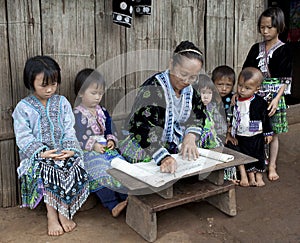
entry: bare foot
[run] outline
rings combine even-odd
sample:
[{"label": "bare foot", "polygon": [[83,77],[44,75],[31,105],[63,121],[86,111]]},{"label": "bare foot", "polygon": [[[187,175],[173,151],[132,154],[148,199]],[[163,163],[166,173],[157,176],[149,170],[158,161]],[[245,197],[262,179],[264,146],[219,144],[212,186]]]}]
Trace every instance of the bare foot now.
[{"label": "bare foot", "polygon": [[265,186],[265,184],[263,180],[263,176],[262,173],[258,173],[260,172],[256,173],[256,186],[260,187]]},{"label": "bare foot", "polygon": [[252,186],[257,186],[257,183],[255,179],[255,175],[254,172],[250,172],[248,173],[249,179],[249,185]]},{"label": "bare foot", "polygon": [[64,216],[59,213],[59,219],[64,231],[66,232],[70,232],[76,227],[76,223],[73,220],[69,219],[68,219]]},{"label": "bare foot", "polygon": [[239,185],[243,187],[248,187],[249,185],[249,183],[248,178],[243,178],[242,180],[241,178]]},{"label": "bare foot", "polygon": [[57,212],[55,209],[47,204],[46,205],[47,210],[48,228],[48,235],[51,236],[58,236],[63,234],[64,232],[63,228],[62,227],[59,222]]},{"label": "bare foot", "polygon": [[118,217],[121,212],[126,208],[127,204],[127,198],[126,200],[119,203],[112,209],[112,216],[114,217]]},{"label": "bare foot", "polygon": [[269,166],[268,177],[269,180],[271,181],[275,181],[279,179],[279,175],[277,174],[276,169],[274,166]]},{"label": "bare foot", "polygon": [[248,176],[245,169],[244,165],[241,165],[238,167],[240,172],[241,178],[239,185],[243,187],[248,187],[249,185]]}]

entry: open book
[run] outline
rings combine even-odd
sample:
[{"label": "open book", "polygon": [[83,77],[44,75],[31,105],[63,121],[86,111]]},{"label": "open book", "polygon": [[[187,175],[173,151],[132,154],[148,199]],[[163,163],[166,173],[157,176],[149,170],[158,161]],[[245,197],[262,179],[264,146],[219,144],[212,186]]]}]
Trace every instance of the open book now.
[{"label": "open book", "polygon": [[228,162],[234,159],[233,155],[226,154],[206,149],[199,148],[200,157],[196,160],[190,161],[186,159],[183,159],[181,155],[175,154],[170,155],[175,158],[177,162],[177,169],[175,173],[161,173],[159,168],[153,160],[149,162],[145,163],[143,162],[139,163],[131,164],[126,161],[119,158],[112,159],[111,165],[112,167],[121,171],[139,180],[148,184],[153,187],[160,187],[167,183],[171,181],[180,179],[182,177],[193,173],[200,172],[205,169],[211,168],[213,171],[213,167],[217,164]]}]

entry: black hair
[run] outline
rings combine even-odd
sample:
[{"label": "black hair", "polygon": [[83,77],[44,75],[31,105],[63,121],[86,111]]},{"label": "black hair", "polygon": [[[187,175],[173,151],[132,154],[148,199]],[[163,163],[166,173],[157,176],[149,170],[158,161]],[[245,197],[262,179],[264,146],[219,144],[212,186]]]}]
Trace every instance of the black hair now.
[{"label": "black hair", "polygon": [[97,70],[89,68],[86,68],[78,72],[75,79],[74,91],[76,96],[80,93],[82,93],[91,85],[89,84],[95,83],[100,86],[104,88],[105,88],[105,81],[103,77]]},{"label": "black hair", "polygon": [[203,54],[199,49],[199,48],[195,46],[192,42],[185,40],[187,41],[182,41],[175,49],[173,55],[173,66],[174,66],[181,63],[182,59],[183,56],[188,58],[191,59],[196,59],[200,61],[203,65],[204,60],[203,58]]},{"label": "black hair", "polygon": [[200,74],[198,78],[197,87],[194,88],[200,93],[202,88],[203,90],[204,88],[212,90],[213,94],[213,100],[215,100],[216,96],[219,96],[219,93],[214,84],[208,75],[204,74]]},{"label": "black hair", "polygon": [[277,28],[277,32],[280,33],[281,33],[284,31],[285,27],[285,19],[283,11],[278,7],[271,7],[267,9],[259,16],[257,27],[258,28],[258,32],[261,33],[260,26],[262,17],[271,17],[272,27],[273,27]]},{"label": "black hair", "polygon": [[253,78],[258,82],[258,87],[261,84],[264,78],[262,73],[259,69],[252,67],[246,67],[248,68],[244,68],[240,73],[238,79],[242,78],[241,77],[244,79],[244,83],[245,82]]},{"label": "black hair", "polygon": [[43,75],[44,73],[43,84],[48,85],[49,83],[53,83],[57,82],[59,85],[61,82],[61,74],[60,72],[61,70],[58,64],[55,60],[48,56],[36,56],[28,59],[26,62],[23,73],[23,79],[25,87],[30,90],[34,90],[34,83],[35,79],[38,74],[43,73]]},{"label": "black hair", "polygon": [[230,67],[226,65],[222,65],[215,68],[212,73],[212,81],[215,82],[217,80],[222,79],[220,78],[226,77],[233,82],[233,87],[235,84],[235,74],[234,70]]},{"label": "black hair", "polygon": [[214,84],[208,75],[204,74],[200,74],[198,78],[198,86],[197,88],[200,92],[200,89],[204,88],[208,88],[212,90],[216,89]]}]

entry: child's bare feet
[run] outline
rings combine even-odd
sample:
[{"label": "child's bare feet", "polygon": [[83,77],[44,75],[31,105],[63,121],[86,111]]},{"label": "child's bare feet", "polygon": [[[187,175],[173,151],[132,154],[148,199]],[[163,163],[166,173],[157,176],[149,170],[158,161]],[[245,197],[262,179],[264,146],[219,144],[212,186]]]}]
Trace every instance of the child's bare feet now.
[{"label": "child's bare feet", "polygon": [[254,172],[250,172],[248,173],[249,179],[249,185],[252,186],[257,186],[257,183],[255,179],[255,175]]},{"label": "child's bare feet", "polygon": [[276,167],[275,166],[271,166],[270,164],[268,171],[268,179],[271,181],[275,181],[279,179],[279,176],[276,171]]},{"label": "child's bare feet", "polygon": [[58,236],[63,234],[64,232],[63,228],[62,227],[59,222],[57,212],[55,209],[47,204],[46,205],[47,210],[48,228],[48,235],[51,236]]},{"label": "child's bare feet", "polygon": [[128,200],[126,198],[126,200],[119,203],[112,209],[112,216],[114,217],[118,217],[121,212],[126,208]]},{"label": "child's bare feet", "polygon": [[62,226],[64,231],[66,232],[70,232],[76,227],[76,223],[73,220],[69,219],[68,219],[64,216],[59,213],[59,220]]},{"label": "child's bare feet", "polygon": [[243,187],[248,187],[249,186],[249,182],[247,176],[246,178],[242,178],[240,181],[239,185]]},{"label": "child's bare feet", "polygon": [[249,185],[248,176],[245,169],[244,165],[241,165],[238,167],[240,172],[241,178],[239,185],[243,187],[248,187]]},{"label": "child's bare feet", "polygon": [[259,172],[257,172],[256,175],[256,186],[260,187],[265,186],[265,184],[263,180],[263,174]]}]

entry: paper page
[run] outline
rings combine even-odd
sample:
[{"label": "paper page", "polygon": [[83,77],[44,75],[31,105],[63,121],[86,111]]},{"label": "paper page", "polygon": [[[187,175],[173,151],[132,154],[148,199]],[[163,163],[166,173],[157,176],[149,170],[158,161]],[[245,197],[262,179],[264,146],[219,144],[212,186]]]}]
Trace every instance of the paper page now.
[{"label": "paper page", "polygon": [[224,162],[229,162],[233,160],[234,160],[234,156],[232,155],[227,154],[215,151],[210,150],[208,149],[198,148],[198,150],[200,154],[200,156],[202,156],[210,158]]},{"label": "paper page", "polygon": [[[119,158],[113,159],[111,163],[112,167],[117,169],[154,187],[160,187],[167,183],[171,181],[180,179],[182,177],[196,172],[200,172],[205,169],[210,168],[213,170],[213,167],[217,164],[223,163],[222,161],[201,156],[196,160],[191,161],[182,159],[182,156],[177,154],[171,154],[176,159],[177,163],[177,169],[175,173],[161,173],[159,168],[153,160],[149,162],[145,163],[143,162],[139,163],[131,164]],[[207,153],[207,155],[212,156],[217,155],[213,154]]]}]

